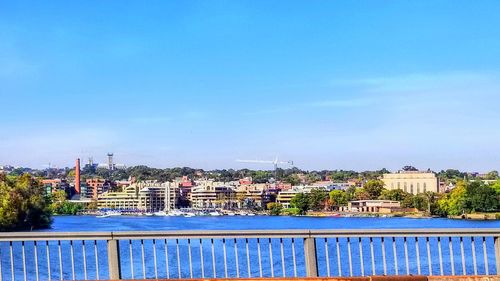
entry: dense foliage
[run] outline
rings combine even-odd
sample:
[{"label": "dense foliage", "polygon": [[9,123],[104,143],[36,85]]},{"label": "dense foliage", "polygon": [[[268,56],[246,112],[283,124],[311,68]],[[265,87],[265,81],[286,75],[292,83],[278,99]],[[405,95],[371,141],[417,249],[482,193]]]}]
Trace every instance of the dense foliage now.
[{"label": "dense foliage", "polygon": [[268,203],[266,207],[270,211],[270,215],[272,215],[276,216],[281,214],[281,212],[283,209],[282,205],[278,203]]},{"label": "dense foliage", "polygon": [[12,176],[8,177],[0,173],[0,231],[26,230],[30,230],[49,227],[51,223],[51,214],[48,201],[44,194],[44,190],[38,181],[34,180],[31,175],[25,174],[18,176]]},{"label": "dense foliage", "polygon": [[327,193],[321,190],[317,189],[313,189],[310,193],[299,193],[294,196],[290,202],[290,205],[298,211],[298,214],[302,215],[306,214],[310,210],[317,211],[324,210],[326,206],[328,197]]},{"label": "dense foliage", "polygon": [[442,215],[460,215],[465,213],[486,212],[492,212],[500,210],[500,181],[490,186],[479,181],[469,182],[458,181],[457,187],[438,201],[439,210]]},{"label": "dense foliage", "polygon": [[84,208],[83,204],[76,203],[67,201],[67,195],[65,191],[57,191],[51,194],[50,199],[51,203],[50,205],[50,209],[53,214],[64,215],[75,215],[79,212],[83,210]]}]

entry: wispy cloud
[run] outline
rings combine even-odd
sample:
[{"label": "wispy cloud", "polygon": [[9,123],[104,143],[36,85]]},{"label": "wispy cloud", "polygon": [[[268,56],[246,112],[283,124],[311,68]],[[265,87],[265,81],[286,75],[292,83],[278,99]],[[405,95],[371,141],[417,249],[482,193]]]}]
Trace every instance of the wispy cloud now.
[{"label": "wispy cloud", "polygon": [[138,124],[144,125],[153,124],[157,124],[168,123],[172,121],[173,119],[172,117],[164,116],[143,116],[141,117],[134,117],[129,120],[132,122]]},{"label": "wispy cloud", "polygon": [[350,99],[346,98],[340,99],[329,99],[309,101],[303,103],[285,104],[276,106],[272,108],[268,108],[261,110],[245,113],[245,115],[279,114],[283,113],[303,111],[304,110],[317,109],[315,110],[338,108],[336,109],[349,108],[359,108],[371,105],[375,100],[371,98],[354,98]]},{"label": "wispy cloud", "polygon": [[352,99],[345,99],[331,100],[327,100],[317,101],[306,104],[306,106],[310,107],[329,108],[345,108],[360,107],[367,106],[373,103],[374,100],[370,98],[354,98]]},{"label": "wispy cloud", "polygon": [[332,86],[355,86],[359,87],[364,91],[370,93],[402,93],[413,92],[424,93],[436,90],[445,90],[443,93],[451,91],[469,89],[472,87],[483,90],[496,89],[500,88],[500,73],[494,72],[455,71],[457,72],[421,73],[416,73],[392,76],[364,78],[348,80],[335,80]]}]

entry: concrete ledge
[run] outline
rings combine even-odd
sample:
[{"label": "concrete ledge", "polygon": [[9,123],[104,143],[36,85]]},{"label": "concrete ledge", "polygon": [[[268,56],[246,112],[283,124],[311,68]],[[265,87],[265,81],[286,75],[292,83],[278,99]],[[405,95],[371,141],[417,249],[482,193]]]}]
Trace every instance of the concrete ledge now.
[{"label": "concrete ledge", "polygon": [[500,281],[500,275],[495,275],[493,276],[432,276],[428,277],[428,281],[443,281],[447,280],[456,281]]},{"label": "concrete ledge", "polygon": [[426,281],[428,280],[426,276],[373,276],[369,278],[372,281]]},{"label": "concrete ledge", "polygon": [[[303,278],[214,278],[186,279],[150,279],[157,281],[352,281],[422,281],[496,281],[500,281],[500,275],[490,276],[421,276],[382,276],[360,277],[331,277]],[[115,280],[118,281],[138,281],[139,279],[134,280]]]}]

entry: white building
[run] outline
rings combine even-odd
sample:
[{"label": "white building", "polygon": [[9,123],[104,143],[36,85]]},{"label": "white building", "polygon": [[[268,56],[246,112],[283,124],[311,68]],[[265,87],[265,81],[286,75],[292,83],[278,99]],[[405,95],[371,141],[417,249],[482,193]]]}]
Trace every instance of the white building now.
[{"label": "white building", "polygon": [[400,171],[396,173],[384,174],[382,179],[385,188],[390,190],[399,189],[409,193],[414,194],[424,193],[428,191],[439,192],[439,186],[438,179],[435,173],[431,172],[409,171]]}]

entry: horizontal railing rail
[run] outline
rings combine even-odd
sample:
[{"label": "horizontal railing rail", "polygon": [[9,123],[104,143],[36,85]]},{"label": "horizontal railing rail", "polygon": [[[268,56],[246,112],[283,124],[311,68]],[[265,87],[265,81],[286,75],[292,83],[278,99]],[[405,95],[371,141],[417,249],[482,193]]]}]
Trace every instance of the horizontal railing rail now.
[{"label": "horizontal railing rail", "polygon": [[318,277],[385,275],[483,275],[500,274],[500,229],[460,229],[394,229],[272,230],[174,231],[91,232],[20,232],[0,233],[0,281],[7,280],[11,281],[130,279],[166,278],[171,279],[187,278]]},{"label": "horizontal railing rail", "polygon": [[142,239],[165,238],[254,238],[297,238],[320,237],[345,237],[350,235],[357,237],[432,237],[455,236],[470,237],[475,236],[496,237],[500,236],[500,229],[494,228],[490,229],[460,228],[448,228],[444,229],[348,229],[326,230],[232,230],[215,231],[213,230],[203,231],[199,230],[187,231],[148,231],[86,232],[6,232],[0,233],[0,241],[28,241],[63,240],[95,240],[118,239]]}]

